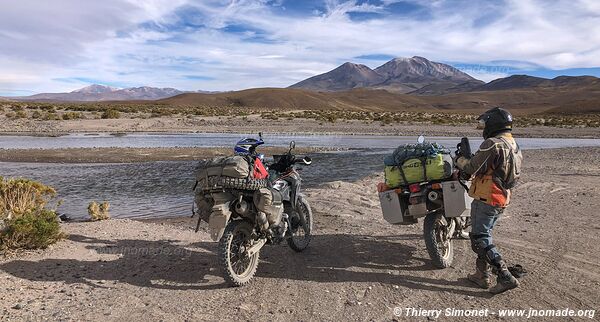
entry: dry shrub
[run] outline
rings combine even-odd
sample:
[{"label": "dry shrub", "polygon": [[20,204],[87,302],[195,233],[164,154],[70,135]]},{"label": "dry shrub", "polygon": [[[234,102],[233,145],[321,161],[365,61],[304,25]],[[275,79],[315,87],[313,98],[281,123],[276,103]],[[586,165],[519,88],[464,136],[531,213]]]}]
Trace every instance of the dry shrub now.
[{"label": "dry shrub", "polygon": [[109,109],[105,111],[104,111],[101,116],[102,119],[119,119],[120,117],[120,113],[118,110],[114,109]]},{"label": "dry shrub", "polygon": [[83,118],[82,114],[79,112],[67,112],[62,114],[62,119],[64,120],[68,120],[79,119]]},{"label": "dry shrub", "polygon": [[48,203],[52,199],[56,196],[56,191],[51,187],[35,181],[23,178],[7,179],[0,177],[0,221],[6,220],[9,221],[22,215],[29,212],[42,210]]},{"label": "dry shrub", "polygon": [[65,236],[60,230],[59,222],[55,212],[45,208],[56,195],[56,191],[51,187],[35,181],[21,178],[15,179],[5,179],[0,177],[0,250],[17,249],[28,249],[45,248]]},{"label": "dry shrub", "polygon": [[110,204],[106,201],[100,204],[96,201],[92,201],[88,206],[88,213],[90,217],[91,220],[94,221],[105,220],[110,219],[109,208],[110,208]]}]

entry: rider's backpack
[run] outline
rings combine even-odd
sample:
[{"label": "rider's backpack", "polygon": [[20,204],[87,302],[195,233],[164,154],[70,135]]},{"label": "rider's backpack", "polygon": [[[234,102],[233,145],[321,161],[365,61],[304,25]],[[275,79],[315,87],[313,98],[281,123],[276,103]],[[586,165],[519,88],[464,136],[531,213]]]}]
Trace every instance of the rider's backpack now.
[{"label": "rider's backpack", "polygon": [[195,185],[202,190],[234,189],[245,190],[256,190],[268,185],[268,180],[265,178],[254,178],[254,161],[252,157],[248,156],[229,156],[225,157],[217,157],[210,159],[199,161],[195,174],[197,184]]},{"label": "rider's backpack", "polygon": [[198,180],[213,176],[222,176],[236,178],[246,178],[250,175],[251,167],[248,159],[242,156],[228,156],[226,157],[217,157],[210,159],[199,161],[196,171],[196,180]]},{"label": "rider's backpack", "polygon": [[[520,177],[521,173],[522,155],[519,145],[515,143],[516,148],[513,148],[511,144],[505,138],[500,138],[510,151],[507,157],[508,167],[505,168],[506,174],[505,178],[500,178],[500,180],[504,189],[512,189],[517,183]],[[498,172],[497,177],[502,177]]]}]

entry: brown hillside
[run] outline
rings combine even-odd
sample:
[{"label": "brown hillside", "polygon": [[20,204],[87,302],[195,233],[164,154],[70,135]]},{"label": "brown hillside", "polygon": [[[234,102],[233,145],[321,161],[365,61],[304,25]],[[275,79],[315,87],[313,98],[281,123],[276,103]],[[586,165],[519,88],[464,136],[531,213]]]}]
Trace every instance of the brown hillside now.
[{"label": "brown hillside", "polygon": [[188,93],[157,101],[157,102],[177,106],[243,106],[247,107],[292,110],[293,109],[325,109],[348,110],[411,110],[429,108],[417,97],[395,94],[382,90],[359,89],[345,92],[318,92],[296,89],[268,88],[260,88],[233,92],[210,94],[198,94]]},{"label": "brown hillside", "polygon": [[232,92],[227,92],[211,94],[203,94],[191,93],[181,94],[170,98],[159,100],[157,102],[171,105],[182,106],[195,106],[199,105],[206,106],[238,106],[268,108],[295,109],[295,108],[314,109],[331,108],[328,97],[322,93],[293,89],[265,88],[258,88]]},{"label": "brown hillside", "polygon": [[593,85],[580,87],[561,86],[549,88],[541,87],[525,89],[499,90],[450,94],[437,96],[418,96],[392,93],[384,90],[377,90],[359,89],[343,92],[318,92],[295,89],[265,88],[213,94],[183,94],[156,102],[173,106],[233,106],[289,110],[312,109],[356,110],[369,111],[440,111],[477,113],[493,106],[503,106],[512,110],[517,114],[531,114],[544,112],[559,113],[593,113],[600,112],[600,86]]}]

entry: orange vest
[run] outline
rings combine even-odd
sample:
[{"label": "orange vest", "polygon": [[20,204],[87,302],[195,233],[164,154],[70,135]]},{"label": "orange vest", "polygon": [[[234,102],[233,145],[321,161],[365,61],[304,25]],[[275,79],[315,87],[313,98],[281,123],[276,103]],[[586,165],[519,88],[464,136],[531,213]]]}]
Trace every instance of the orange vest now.
[{"label": "orange vest", "polygon": [[508,206],[510,199],[510,190],[506,190],[506,195],[502,188],[493,180],[493,174],[494,170],[490,168],[484,175],[478,175],[473,178],[471,186],[469,190],[469,195],[473,198],[484,202],[492,206],[504,208]]}]

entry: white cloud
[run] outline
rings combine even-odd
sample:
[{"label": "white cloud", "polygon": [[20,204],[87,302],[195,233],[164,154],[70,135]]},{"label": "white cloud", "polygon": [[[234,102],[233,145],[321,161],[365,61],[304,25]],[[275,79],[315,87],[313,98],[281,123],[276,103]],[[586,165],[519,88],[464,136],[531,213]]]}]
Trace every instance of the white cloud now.
[{"label": "white cloud", "polygon": [[[358,55],[383,54],[397,56],[423,56],[436,61],[450,61],[477,64],[500,60],[519,61],[554,69],[600,66],[600,8],[597,1],[589,0],[566,1],[516,0],[477,2],[461,0],[411,0],[414,4],[426,7],[426,16],[395,15],[385,14],[378,19],[353,22],[348,13],[386,13],[384,7],[398,0],[384,0],[383,5],[359,4],[355,1],[324,0],[325,12],[316,16],[313,12],[290,12],[290,8],[273,7],[263,0],[119,0],[87,1],[67,0],[45,1],[22,0],[17,2],[7,1],[0,4],[0,69],[4,71],[0,81],[1,89],[45,91],[71,90],[85,83],[81,81],[64,82],[55,80],[82,77],[131,86],[170,86],[185,89],[227,90],[266,86],[286,86],[317,73],[325,72]],[[486,80],[507,75],[502,72],[472,71],[473,76]],[[253,27],[246,32],[228,33],[220,29],[232,24]],[[184,75],[195,75],[198,81]]]}]

